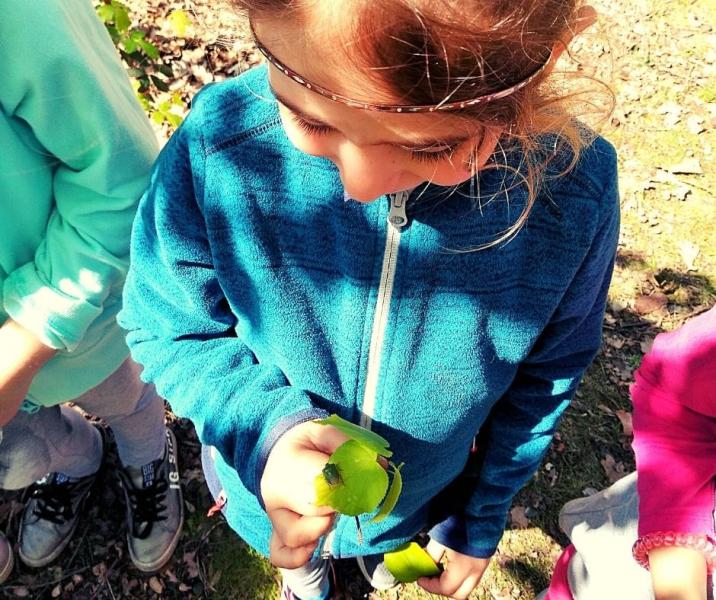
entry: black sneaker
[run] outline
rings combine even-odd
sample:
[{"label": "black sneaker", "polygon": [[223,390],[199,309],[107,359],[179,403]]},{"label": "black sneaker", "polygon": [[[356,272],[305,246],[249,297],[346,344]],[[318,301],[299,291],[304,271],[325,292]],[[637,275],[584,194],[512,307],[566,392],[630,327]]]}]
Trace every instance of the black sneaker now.
[{"label": "black sneaker", "polygon": [[161,568],[169,560],[177,545],[183,524],[183,502],[179,479],[175,437],[171,430],[167,429],[165,451],[163,457],[140,467],[121,467],[118,472],[120,484],[124,492],[127,509],[127,522],[128,528],[127,539],[130,556],[135,566],[141,571],[152,572]]},{"label": "black sneaker", "polygon": [[[31,486],[31,494],[24,510],[20,527],[19,554],[21,561],[31,567],[37,568],[47,565],[57,558],[70,541],[79,521],[80,515],[97,477],[98,471],[86,477],[76,478],[57,472],[51,473]],[[98,428],[102,435],[103,455],[106,449],[106,443],[104,431]]]}]

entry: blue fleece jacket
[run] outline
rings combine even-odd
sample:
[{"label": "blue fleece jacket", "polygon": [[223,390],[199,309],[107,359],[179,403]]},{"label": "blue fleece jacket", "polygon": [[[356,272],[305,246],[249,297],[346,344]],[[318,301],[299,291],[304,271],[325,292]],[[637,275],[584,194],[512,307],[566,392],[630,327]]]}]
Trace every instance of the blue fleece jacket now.
[{"label": "blue fleece jacket", "polygon": [[[337,557],[391,550],[420,530],[433,525],[431,536],[456,551],[479,557],[491,556],[501,536],[512,497],[537,468],[563,412],[600,343],[601,323],[617,240],[618,216],[615,150],[597,137],[568,175],[550,181],[540,194],[525,226],[512,242],[476,252],[456,252],[490,240],[513,222],[525,204],[524,189],[505,190],[505,170],[484,170],[477,187],[469,182],[452,190],[428,185],[412,192],[407,204],[408,221],[386,261],[386,236],[398,234],[387,222],[389,198],[366,204],[345,201],[338,171],[330,161],[296,151],[284,134],[264,68],[257,68],[234,80],[204,88],[187,119],[162,152],[135,222],[132,244],[133,256],[120,320],[133,355],[177,414],[192,419],[202,442],[217,448],[215,467],[228,498],[226,511],[230,525],[255,548],[267,554],[271,526],[261,506],[259,484],[266,458],[278,436],[297,423],[331,412],[358,423],[363,408],[369,358],[378,368],[371,412],[373,429],[389,440],[396,460],[405,462],[403,492],[393,514],[377,525],[363,521],[364,544],[358,544],[353,518],[339,519],[330,550]],[[446,511],[436,510],[434,498],[464,471],[473,438],[480,431],[482,465],[465,498]],[[394,273],[391,293],[376,306],[387,264]],[[383,346],[370,341],[380,326]],[[561,170],[565,161],[554,160],[554,170]],[[469,197],[479,187],[480,203]]]}]

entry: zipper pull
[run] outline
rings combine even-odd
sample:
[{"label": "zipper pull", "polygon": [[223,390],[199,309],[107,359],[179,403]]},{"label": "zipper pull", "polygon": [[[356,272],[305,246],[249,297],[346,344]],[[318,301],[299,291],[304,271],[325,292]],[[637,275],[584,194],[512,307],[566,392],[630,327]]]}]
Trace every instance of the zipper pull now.
[{"label": "zipper pull", "polygon": [[390,195],[390,209],[388,217],[388,222],[397,229],[399,230],[407,224],[408,220],[406,212],[406,205],[409,195],[409,191],[402,191]]}]

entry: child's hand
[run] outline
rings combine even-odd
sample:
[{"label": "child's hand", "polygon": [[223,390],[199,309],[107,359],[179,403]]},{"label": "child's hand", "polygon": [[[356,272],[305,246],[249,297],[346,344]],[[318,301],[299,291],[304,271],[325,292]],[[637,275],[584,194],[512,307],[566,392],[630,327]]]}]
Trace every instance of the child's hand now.
[{"label": "child's hand", "polygon": [[7,319],[0,327],[0,383],[0,427],[6,425],[15,415],[26,396],[33,378],[42,367],[57,351],[46,346],[33,334],[11,319]]},{"label": "child's hand", "polygon": [[707,575],[706,562],[702,553],[695,549],[673,546],[652,549],[649,553],[649,561],[654,591],[655,600],[707,600]]},{"label": "child's hand", "polygon": [[447,565],[444,571],[438,576],[429,578],[425,577],[418,579],[418,584],[428,592],[460,600],[465,600],[478,585],[490,561],[490,558],[477,558],[461,554],[431,540],[425,548],[436,563],[440,562],[444,555],[447,559]]},{"label": "child's hand", "polygon": [[320,537],[331,529],[335,512],[329,507],[315,505],[314,479],[322,470],[333,451],[350,438],[333,427],[306,422],[292,428],[280,438],[269,455],[261,481],[261,492],[267,512],[273,526],[270,548],[271,561],[276,566],[286,568],[296,568],[308,562]]}]

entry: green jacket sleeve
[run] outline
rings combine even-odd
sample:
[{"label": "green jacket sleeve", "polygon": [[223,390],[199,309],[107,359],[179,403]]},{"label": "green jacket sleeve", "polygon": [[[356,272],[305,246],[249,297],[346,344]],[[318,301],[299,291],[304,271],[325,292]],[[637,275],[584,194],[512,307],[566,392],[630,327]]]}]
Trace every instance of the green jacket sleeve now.
[{"label": "green jacket sleeve", "polygon": [[[3,2],[0,23],[0,62],[3,74],[0,90],[0,108],[24,142],[50,158],[53,167],[51,187],[52,205],[44,238],[39,241],[34,257],[9,273],[3,287],[4,312],[39,336],[50,347],[71,351],[77,347],[89,325],[103,312],[103,304],[110,296],[118,298],[128,265],[130,230],[138,199],[146,186],[151,165],[156,153],[156,139],[136,98],[110,39],[97,17],[89,0],[8,0]],[[16,198],[14,202],[32,202],[36,199]]]}]

